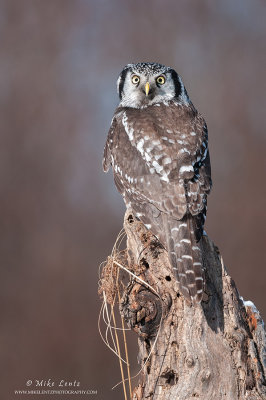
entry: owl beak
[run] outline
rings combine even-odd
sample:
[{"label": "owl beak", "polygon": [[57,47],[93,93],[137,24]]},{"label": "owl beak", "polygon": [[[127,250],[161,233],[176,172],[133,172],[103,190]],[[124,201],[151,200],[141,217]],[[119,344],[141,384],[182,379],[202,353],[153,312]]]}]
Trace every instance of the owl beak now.
[{"label": "owl beak", "polygon": [[148,96],[150,89],[150,85],[148,81],[145,85],[145,90],[146,96]]}]

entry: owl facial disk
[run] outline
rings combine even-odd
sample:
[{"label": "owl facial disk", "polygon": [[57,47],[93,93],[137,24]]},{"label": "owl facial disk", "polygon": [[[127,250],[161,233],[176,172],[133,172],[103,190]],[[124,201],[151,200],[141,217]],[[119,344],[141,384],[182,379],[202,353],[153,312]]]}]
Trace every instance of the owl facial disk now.
[{"label": "owl facial disk", "polygon": [[174,99],[179,102],[187,104],[189,100],[185,90],[181,79],[176,72],[172,69],[156,63],[138,63],[136,64],[128,64],[122,71],[118,79],[117,87],[120,98],[120,105],[124,107],[140,108],[145,107]]}]

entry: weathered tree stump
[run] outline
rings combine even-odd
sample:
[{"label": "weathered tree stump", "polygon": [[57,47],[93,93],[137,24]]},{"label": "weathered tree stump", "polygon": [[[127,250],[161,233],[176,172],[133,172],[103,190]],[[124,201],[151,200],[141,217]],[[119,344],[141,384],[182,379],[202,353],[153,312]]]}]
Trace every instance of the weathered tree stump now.
[{"label": "weathered tree stump", "polygon": [[202,237],[200,244],[203,253],[206,285],[203,301],[199,304],[194,305],[186,303],[180,294],[166,252],[158,241],[129,211],[125,216],[124,226],[127,236],[127,244],[129,268],[140,278],[148,283],[155,291],[133,278],[125,290],[120,306],[120,311],[130,326],[138,335],[139,352],[138,361],[143,368],[139,382],[133,393],[133,399],[138,400],[142,399],[165,400],[213,399],[248,400],[266,399],[266,382],[265,378],[266,362],[266,344],[264,326],[259,314],[252,302],[242,302],[234,282],[227,273],[218,249],[206,235]]}]

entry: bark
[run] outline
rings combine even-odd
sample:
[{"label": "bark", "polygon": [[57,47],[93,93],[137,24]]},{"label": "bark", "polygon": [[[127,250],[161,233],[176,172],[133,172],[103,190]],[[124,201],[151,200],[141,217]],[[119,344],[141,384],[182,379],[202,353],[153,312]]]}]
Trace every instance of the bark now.
[{"label": "bark", "polygon": [[158,241],[131,213],[126,212],[124,226],[127,236],[128,268],[151,286],[154,290],[146,286],[136,279],[132,279],[124,291],[120,306],[121,313],[132,329],[138,333],[139,363],[143,368],[139,382],[133,393],[133,400],[166,400],[213,399],[248,400],[266,399],[266,345],[264,325],[253,303],[244,301],[240,297],[234,282],[227,273],[218,249],[208,237],[204,236],[200,242],[203,255],[206,285],[203,301],[199,304],[187,304],[179,293],[168,258],[167,253]]}]

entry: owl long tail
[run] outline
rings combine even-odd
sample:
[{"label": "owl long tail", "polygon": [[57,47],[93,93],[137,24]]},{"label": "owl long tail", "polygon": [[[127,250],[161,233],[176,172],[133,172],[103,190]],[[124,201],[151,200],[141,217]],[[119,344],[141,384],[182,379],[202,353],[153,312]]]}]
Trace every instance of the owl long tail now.
[{"label": "owl long tail", "polygon": [[196,228],[192,216],[185,216],[182,220],[178,220],[167,218],[166,224],[168,233],[167,238],[167,244],[169,256],[175,275],[180,287],[180,291],[189,302],[199,302],[202,300],[203,290],[203,283],[202,254],[197,240],[196,239]]}]

